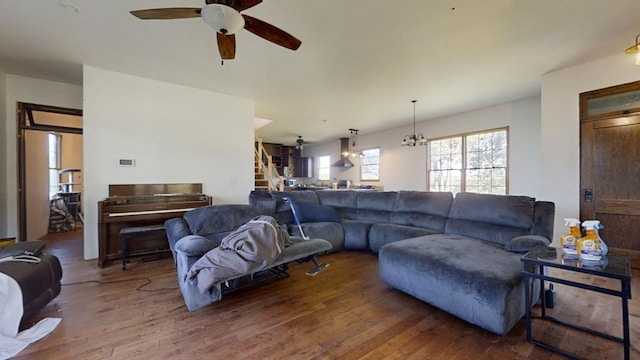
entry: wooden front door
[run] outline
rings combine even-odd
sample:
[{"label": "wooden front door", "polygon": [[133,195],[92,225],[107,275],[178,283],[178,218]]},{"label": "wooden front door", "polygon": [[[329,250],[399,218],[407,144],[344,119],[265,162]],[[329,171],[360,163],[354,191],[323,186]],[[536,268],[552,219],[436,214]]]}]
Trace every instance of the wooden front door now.
[{"label": "wooden front door", "polygon": [[[640,268],[640,110],[634,107],[640,107],[640,83],[634,83],[635,90],[627,85],[581,94],[581,186],[580,217],[582,221],[594,219],[598,220],[605,226],[599,233],[612,253],[624,254],[630,257],[633,267]],[[608,97],[608,110],[596,111],[587,107],[590,100]],[[636,102],[623,101],[629,92]]]}]

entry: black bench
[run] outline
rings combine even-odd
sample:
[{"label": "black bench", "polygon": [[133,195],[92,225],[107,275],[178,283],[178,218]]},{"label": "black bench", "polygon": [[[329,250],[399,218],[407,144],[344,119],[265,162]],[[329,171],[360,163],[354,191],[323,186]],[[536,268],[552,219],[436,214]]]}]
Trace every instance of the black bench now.
[{"label": "black bench", "polygon": [[163,234],[165,233],[165,226],[162,224],[158,225],[153,225],[134,227],[126,227],[121,229],[119,233],[122,241],[122,270],[126,270],[126,263],[128,262],[129,254],[129,250],[130,240],[135,237],[142,236],[147,236]]}]

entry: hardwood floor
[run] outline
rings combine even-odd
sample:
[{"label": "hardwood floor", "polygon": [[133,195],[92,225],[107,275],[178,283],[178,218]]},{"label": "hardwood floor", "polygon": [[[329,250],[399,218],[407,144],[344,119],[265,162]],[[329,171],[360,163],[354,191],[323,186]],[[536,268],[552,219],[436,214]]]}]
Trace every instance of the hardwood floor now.
[{"label": "hardwood floor", "polygon": [[[290,278],[239,294],[194,312],[187,311],[177,285],[175,268],[171,258],[145,262],[134,260],[124,272],[116,262],[100,270],[96,260],[82,261],[82,240],[79,232],[48,236],[48,251],[59,257],[64,268],[62,293],[40,313],[40,317],[59,317],[63,320],[54,332],[24,350],[14,359],[369,359],[565,359],[563,357],[526,342],[524,319],[505,337],[497,336],[459,319],[410,296],[389,288],[379,280],[377,258],[375,254],[345,251],[320,257],[331,265],[315,277],[305,276],[310,264],[291,264]],[[614,298],[576,290],[558,285],[556,316],[621,335],[620,304]],[[534,336],[556,344],[561,343],[564,348],[590,359],[622,359],[621,344],[577,336],[574,332],[538,321],[534,325]],[[630,304],[632,359],[640,359],[640,272],[634,269],[633,298]]]}]

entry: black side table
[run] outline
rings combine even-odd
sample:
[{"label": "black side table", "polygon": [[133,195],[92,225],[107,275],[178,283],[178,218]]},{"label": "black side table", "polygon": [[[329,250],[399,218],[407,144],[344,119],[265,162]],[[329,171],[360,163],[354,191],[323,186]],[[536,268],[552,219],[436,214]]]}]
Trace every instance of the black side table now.
[{"label": "black side table", "polygon": [[[581,260],[577,255],[566,255],[558,248],[539,246],[524,255],[521,260],[525,264],[522,274],[525,279],[526,329],[527,341],[574,359],[578,359],[575,355],[539,341],[532,338],[531,327],[531,313],[532,299],[528,279],[538,279],[540,283],[541,313],[540,319],[551,321],[559,324],[623,344],[624,348],[624,359],[628,360],[630,356],[630,342],[628,300],[632,298],[630,285],[631,277],[630,265],[627,257],[616,255],[606,255],[600,262],[586,261]],[[547,315],[544,299],[544,281],[548,281],[619,297],[622,302],[622,316],[623,334],[622,338],[617,337],[588,328],[572,324]],[[577,272],[613,279],[620,280],[620,291],[550,276],[546,274],[545,267],[557,268]]]}]

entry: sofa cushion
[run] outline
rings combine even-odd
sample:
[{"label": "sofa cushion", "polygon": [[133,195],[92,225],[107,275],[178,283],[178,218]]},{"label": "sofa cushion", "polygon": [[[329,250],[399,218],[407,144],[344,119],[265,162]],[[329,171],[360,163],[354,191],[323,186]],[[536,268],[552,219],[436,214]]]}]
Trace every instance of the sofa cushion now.
[{"label": "sofa cushion", "polygon": [[434,230],[402,225],[380,223],[376,223],[371,228],[369,232],[369,246],[371,251],[377,253],[381,247],[387,244],[398,241],[410,238],[439,233],[440,232]]},{"label": "sofa cushion", "polygon": [[455,234],[467,236],[489,241],[504,245],[510,240],[515,237],[528,234],[533,222],[535,199],[525,196],[513,196],[465,193],[458,193],[453,201],[445,227],[444,234]]},{"label": "sofa cushion", "polygon": [[390,223],[432,229],[442,233],[444,232],[445,222],[454,197],[451,192],[436,192],[414,191],[400,191],[398,193],[393,212],[391,216]]},{"label": "sofa cushion", "polygon": [[505,246],[505,250],[510,252],[519,253],[525,253],[529,251],[538,246],[547,246],[551,243],[547,238],[537,235],[526,235],[512,238]]},{"label": "sofa cushion", "polygon": [[300,223],[323,222],[340,222],[340,219],[332,206],[328,205],[315,204],[301,201],[290,200]]},{"label": "sofa cushion", "polygon": [[449,218],[454,219],[469,220],[526,229],[532,228],[535,199],[527,196],[493,195],[488,194],[466,193],[457,193],[448,215]]},{"label": "sofa cushion", "polygon": [[[331,252],[338,251],[344,249],[344,231],[341,223],[331,222],[319,222],[315,223],[303,223],[301,226],[306,236],[310,238],[318,238],[327,240],[332,246]],[[293,226],[289,225],[288,227],[291,235],[296,236],[301,236],[298,226]]]},{"label": "sofa cushion", "polygon": [[283,224],[293,224],[295,223],[291,209],[284,199],[288,198],[294,201],[310,203],[315,204],[319,204],[318,198],[315,191],[307,191],[291,191],[283,192],[275,191],[271,193],[272,198],[276,200],[275,209],[275,218],[278,223]]},{"label": "sofa cushion", "polygon": [[357,210],[356,214],[357,220],[362,220],[378,222],[389,223],[390,219],[395,203],[397,192],[379,192],[374,191],[370,192],[357,192]]},{"label": "sofa cushion", "polygon": [[342,223],[344,230],[344,245],[345,249],[360,250],[369,250],[369,233],[370,229],[376,222],[357,220],[343,220]]},{"label": "sofa cushion", "polygon": [[381,279],[392,287],[409,294],[476,325],[500,335],[506,334],[525,313],[524,282],[521,272],[523,267],[519,254],[505,252],[502,247],[492,243],[457,235],[436,234],[400,241],[383,246],[379,253],[379,266]]},{"label": "sofa cushion", "polygon": [[341,220],[350,219],[356,219],[357,215],[357,191],[344,191],[324,190],[322,191],[316,191],[317,196],[320,204],[333,206],[335,209]]},{"label": "sofa cushion", "polygon": [[202,207],[186,212],[183,217],[194,235],[207,236],[212,234],[232,231],[249,221],[255,217],[260,215],[258,210],[253,206],[249,205],[230,204],[226,205],[215,205]]}]

